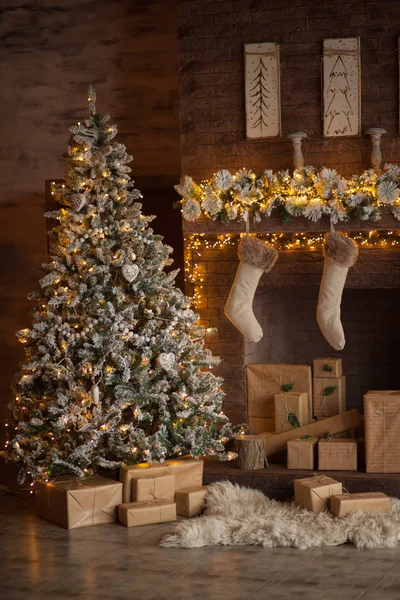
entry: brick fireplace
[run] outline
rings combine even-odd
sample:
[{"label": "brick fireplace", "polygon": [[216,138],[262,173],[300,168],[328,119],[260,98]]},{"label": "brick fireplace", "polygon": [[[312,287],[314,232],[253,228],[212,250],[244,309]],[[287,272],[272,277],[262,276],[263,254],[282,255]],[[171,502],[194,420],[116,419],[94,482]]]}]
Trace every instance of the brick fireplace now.
[{"label": "brick fireplace", "polygon": [[[322,249],[280,251],[278,260],[273,270],[262,278],[254,302],[254,311],[264,331],[264,338],[257,344],[245,343],[241,335],[225,317],[223,309],[238,265],[237,246],[242,224],[224,225],[201,218],[198,222],[184,224],[187,275],[186,279],[187,293],[193,293],[194,287],[190,280],[194,267],[197,279],[196,289],[200,294],[198,305],[202,325],[218,328],[218,333],[209,338],[208,347],[224,361],[216,371],[224,378],[224,389],[226,393],[225,411],[234,423],[247,421],[247,401],[245,365],[256,363],[278,363],[309,364],[318,356],[340,356],[343,360],[343,368],[347,378],[347,408],[362,408],[363,394],[369,389],[398,389],[398,341],[400,337],[400,248],[386,247],[360,248],[358,262],[349,272],[343,296],[342,317],[347,342],[343,351],[337,352],[331,349],[319,331],[315,316],[319,286],[323,267]],[[328,229],[328,223],[315,224],[298,219],[288,225],[283,225],[279,218],[271,218],[254,227],[254,233],[283,232],[287,233],[313,231],[320,234]],[[369,227],[361,223],[341,224],[338,229],[345,231],[368,231]],[[382,232],[396,229],[396,222],[387,214],[380,223],[379,228]],[[191,250],[193,234],[203,234],[198,250]],[[232,234],[229,243],[222,242],[226,234]]]}]

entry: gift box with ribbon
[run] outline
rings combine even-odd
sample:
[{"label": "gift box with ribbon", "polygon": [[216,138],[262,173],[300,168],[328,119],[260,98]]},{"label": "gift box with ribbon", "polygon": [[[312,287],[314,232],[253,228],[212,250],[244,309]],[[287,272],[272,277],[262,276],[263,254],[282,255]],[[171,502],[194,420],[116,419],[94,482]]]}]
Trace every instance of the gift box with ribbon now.
[{"label": "gift box with ribbon", "polygon": [[307,435],[287,441],[287,469],[307,469],[314,470],[315,460],[316,446],[318,442],[318,438]]},{"label": "gift box with ribbon", "polygon": [[165,500],[154,500],[156,501],[142,502],[133,502],[121,504],[118,508],[118,517],[120,522],[127,527],[131,527],[143,525],[156,524],[165,522],[176,521],[176,504],[173,502]]},{"label": "gift box with ribbon", "polygon": [[338,378],[316,377],[313,378],[313,404],[314,416],[325,418],[339,414],[346,411],[346,379],[344,375]]},{"label": "gift box with ribbon", "polygon": [[275,432],[280,433],[286,431],[308,424],[309,422],[308,398],[307,393],[303,392],[283,392],[281,393],[274,394],[275,414]]},{"label": "gift box with ribbon", "polygon": [[202,486],[181,490],[176,492],[175,498],[177,509],[177,514],[181,516],[191,517],[199,514],[205,506],[205,500],[208,489],[207,486]]},{"label": "gift box with ribbon", "polygon": [[178,490],[189,487],[196,486],[202,486],[203,472],[203,462],[201,459],[197,460],[190,457],[183,457],[178,459],[168,459],[161,463],[142,463],[131,466],[122,466],[120,469],[120,480],[123,484],[123,502],[131,502],[132,498],[132,479],[140,479],[151,478],[168,475],[175,475],[175,489]]},{"label": "gift box with ribbon", "polygon": [[342,483],[326,476],[321,476],[315,475],[315,476],[303,479],[296,479],[294,483],[295,501],[300,507],[305,508],[313,512],[323,512],[329,509],[330,501],[331,496],[342,494]]},{"label": "gift box with ribbon", "polygon": [[357,471],[357,440],[349,438],[337,438],[333,439],[328,437],[327,439],[320,439],[318,446],[318,469],[320,470]]},{"label": "gift box with ribbon", "polygon": [[365,439],[366,459],[366,471],[370,473],[400,473],[400,391],[396,390],[389,390],[385,391],[369,391],[364,397]]},{"label": "gift box with ribbon", "polygon": [[318,358],[313,361],[313,376],[319,378],[338,378],[342,376],[342,358]]},{"label": "gift box with ribbon", "polygon": [[38,515],[45,519],[68,529],[84,527],[115,522],[117,517],[117,507],[122,501],[122,483],[98,476],[94,476],[86,479],[70,479],[66,477],[60,477],[47,483],[43,482],[36,482],[36,499]]},{"label": "gift box with ribbon", "polygon": [[136,502],[144,501],[161,500],[174,501],[175,493],[175,476],[171,475],[167,475],[163,476],[140,479],[132,479],[132,500]]},{"label": "gift box with ribbon", "polygon": [[386,513],[390,512],[391,505],[390,501],[390,497],[383,493],[379,492],[370,492],[366,493],[358,493],[334,495],[331,498],[330,512],[335,516],[341,518],[349,514],[358,510],[362,510],[369,513]]}]

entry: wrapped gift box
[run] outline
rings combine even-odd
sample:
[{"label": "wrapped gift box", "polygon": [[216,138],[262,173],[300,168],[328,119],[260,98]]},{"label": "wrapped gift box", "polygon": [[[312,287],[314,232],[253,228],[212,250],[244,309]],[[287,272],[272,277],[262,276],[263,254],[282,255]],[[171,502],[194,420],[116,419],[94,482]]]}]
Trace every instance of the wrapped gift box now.
[{"label": "wrapped gift box", "polygon": [[309,478],[294,480],[295,501],[300,506],[314,512],[323,512],[329,509],[330,501],[331,496],[342,494],[342,483],[339,482],[329,477],[323,476],[315,476]]},{"label": "wrapped gift box", "polygon": [[77,528],[109,523],[116,521],[118,505],[122,503],[122,483],[98,476],[94,476],[86,479],[69,479],[65,477],[60,477],[48,483],[36,482],[36,499],[38,515],[43,518],[67,529]]},{"label": "wrapped gift box", "polygon": [[189,487],[197,487],[202,486],[203,472],[203,461],[194,459],[190,457],[183,457],[178,459],[172,459],[166,460],[162,463],[142,463],[131,466],[122,466],[120,469],[120,480],[123,484],[123,502],[130,502],[132,499],[132,480],[158,477],[168,475],[175,475],[175,489],[178,490]]},{"label": "wrapped gift box", "polygon": [[314,387],[313,393],[314,403],[314,416],[326,418],[346,411],[346,379],[344,375],[339,378],[318,378],[314,377],[313,383]]},{"label": "wrapped gift box", "polygon": [[314,437],[310,437],[306,438],[297,438],[287,441],[287,469],[314,469],[315,463],[316,446],[318,442],[318,438]]},{"label": "wrapped gift box", "polygon": [[171,475],[163,475],[165,476],[137,479],[132,479],[132,498],[134,502],[161,500],[174,501],[175,493],[175,476]]},{"label": "wrapped gift box", "polygon": [[205,500],[208,490],[207,486],[203,486],[199,487],[194,487],[181,490],[176,492],[175,498],[177,509],[177,514],[181,516],[191,517],[199,514],[205,506]]},{"label": "wrapped gift box", "polygon": [[120,522],[127,527],[131,527],[143,525],[156,524],[165,522],[176,521],[176,505],[174,502],[161,500],[159,501],[122,503],[118,508],[118,517]]},{"label": "wrapped gift box", "polygon": [[307,365],[283,364],[252,364],[246,366],[248,397],[248,414],[249,418],[274,418],[274,394],[278,393],[282,391],[282,386],[293,384],[292,392],[305,392],[308,394],[309,406],[309,415],[312,416],[312,385],[311,366]]},{"label": "wrapped gift box", "polygon": [[371,513],[386,513],[390,512],[391,505],[390,501],[390,497],[383,493],[379,492],[370,492],[366,493],[359,493],[336,495],[332,496],[331,499],[330,511],[335,516],[341,518],[357,510],[362,510]]},{"label": "wrapped gift box", "polygon": [[364,397],[365,444],[366,454],[366,471],[370,473],[400,473],[400,391],[392,391],[369,391]]},{"label": "wrapped gift box", "polygon": [[274,395],[275,415],[275,432],[279,433],[290,430],[298,426],[291,422],[291,417],[296,419],[301,427],[309,423],[309,417],[307,393],[295,392],[291,392],[285,393],[281,392]]},{"label": "wrapped gift box", "polygon": [[342,358],[318,358],[313,361],[313,376],[320,378],[340,378],[342,375]]},{"label": "wrapped gift box", "polygon": [[318,444],[318,470],[331,470],[346,471],[357,470],[357,440],[351,439],[335,438],[337,439],[321,439]]}]

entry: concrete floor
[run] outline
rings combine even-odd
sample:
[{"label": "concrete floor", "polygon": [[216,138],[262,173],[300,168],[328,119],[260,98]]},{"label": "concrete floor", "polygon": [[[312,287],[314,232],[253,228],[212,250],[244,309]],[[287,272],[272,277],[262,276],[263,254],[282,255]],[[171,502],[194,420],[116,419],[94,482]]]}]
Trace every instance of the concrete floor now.
[{"label": "concrete floor", "polygon": [[161,538],[173,525],[146,526],[128,529],[118,524],[78,529],[69,532],[36,517],[34,503],[18,497],[3,495],[0,499],[0,599],[5,600],[69,599],[80,598],[88,599],[171,600],[279,600],[291,598],[313,600],[398,600],[400,596],[400,548],[395,550],[361,551],[349,545],[303,552],[289,548],[263,549],[259,547],[220,547],[193,549],[163,549],[157,546]]}]

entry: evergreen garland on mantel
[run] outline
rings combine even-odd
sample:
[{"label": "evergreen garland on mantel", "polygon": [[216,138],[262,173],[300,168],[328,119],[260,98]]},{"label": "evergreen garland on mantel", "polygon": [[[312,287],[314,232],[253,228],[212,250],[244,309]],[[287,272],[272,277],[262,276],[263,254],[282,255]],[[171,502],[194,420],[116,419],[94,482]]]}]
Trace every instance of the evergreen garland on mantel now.
[{"label": "evergreen garland on mantel", "polygon": [[219,220],[224,224],[249,218],[256,223],[261,222],[262,217],[269,217],[275,208],[279,208],[284,222],[293,217],[306,217],[315,223],[327,215],[334,224],[352,219],[376,222],[380,220],[382,206],[388,206],[396,219],[400,221],[400,167],[392,164],[386,164],[382,173],[371,169],[348,180],[341,176],[333,169],[324,168],[320,171],[310,165],[294,171],[293,176],[286,170],[275,172],[267,170],[257,174],[249,169],[242,169],[233,174],[226,169],[219,171],[210,179],[197,184],[191,177],[185,175],[175,188],[181,196],[181,203],[184,220],[193,221],[204,215],[214,221]]}]

